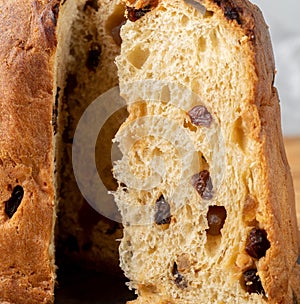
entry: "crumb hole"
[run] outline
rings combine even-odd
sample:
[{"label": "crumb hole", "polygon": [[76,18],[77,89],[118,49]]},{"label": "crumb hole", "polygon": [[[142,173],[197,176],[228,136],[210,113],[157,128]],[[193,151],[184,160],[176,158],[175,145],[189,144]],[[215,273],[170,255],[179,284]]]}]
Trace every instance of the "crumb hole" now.
[{"label": "crumb hole", "polygon": [[206,44],[206,39],[204,37],[200,37],[198,40],[198,48],[200,52],[205,52],[206,50],[207,45]]},{"label": "crumb hole", "polygon": [[138,69],[141,69],[144,64],[148,58],[150,54],[149,50],[148,49],[144,49],[139,45],[132,50],[128,56],[128,59],[131,64]]},{"label": "crumb hole", "polygon": [[223,228],[227,215],[227,213],[225,207],[221,206],[209,206],[209,209],[207,215],[208,229],[206,230],[207,236],[207,241],[205,247],[209,255],[214,255],[219,247],[221,242],[221,236],[222,238],[221,229]]},{"label": "crumb hole", "polygon": [[189,18],[185,15],[183,15],[181,19],[181,23],[184,27],[185,26],[188,24],[189,20]]},{"label": "crumb hole", "polygon": [[195,132],[197,131],[197,127],[190,122],[190,120],[185,120],[184,122],[184,126],[183,124],[184,128],[185,128],[189,129],[191,132]]},{"label": "crumb hole", "polygon": [[186,211],[186,217],[192,221],[193,219],[193,213],[192,209],[190,205],[185,205]]},{"label": "crumb hole", "polygon": [[232,136],[232,140],[238,144],[239,148],[243,151],[245,151],[246,145],[247,144],[246,140],[245,129],[244,131],[243,121],[241,117],[239,117],[234,124],[234,127]]},{"label": "crumb hole", "polygon": [[211,44],[213,48],[217,48],[219,44],[219,39],[218,39],[216,30],[212,30],[210,33],[210,36]]},{"label": "crumb hole", "polygon": [[18,185],[13,188],[11,196],[8,201],[5,202],[5,212],[9,218],[12,218],[15,213],[20,205],[24,195],[24,190],[22,186]]},{"label": "crumb hole", "polygon": [[125,6],[121,4],[117,5],[114,11],[108,18],[105,25],[105,29],[108,34],[112,36],[113,39],[117,45],[121,45],[122,41],[120,34],[120,30],[123,25],[124,25],[126,21],[125,14]]},{"label": "crumb hole", "polygon": [[204,13],[204,18],[211,18],[214,14],[214,12],[212,11],[206,10],[205,15]]}]

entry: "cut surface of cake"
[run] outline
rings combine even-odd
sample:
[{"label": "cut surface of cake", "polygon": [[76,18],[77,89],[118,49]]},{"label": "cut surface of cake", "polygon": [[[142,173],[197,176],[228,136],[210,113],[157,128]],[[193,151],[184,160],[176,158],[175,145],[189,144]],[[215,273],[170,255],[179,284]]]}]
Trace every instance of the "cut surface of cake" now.
[{"label": "cut surface of cake", "polygon": [[128,22],[121,29],[121,54],[116,60],[119,75],[120,91],[127,103],[129,115],[114,139],[123,155],[114,165],[114,175],[120,183],[114,195],[123,219],[124,235],[119,249],[122,268],[139,296],[135,303],[295,303],[300,299],[298,254],[299,242],[295,210],[294,190],[282,140],[278,95],[273,85],[275,72],[273,53],[267,26],[259,9],[246,0],[212,0],[194,1],[172,0],[149,1],[126,1]]}]

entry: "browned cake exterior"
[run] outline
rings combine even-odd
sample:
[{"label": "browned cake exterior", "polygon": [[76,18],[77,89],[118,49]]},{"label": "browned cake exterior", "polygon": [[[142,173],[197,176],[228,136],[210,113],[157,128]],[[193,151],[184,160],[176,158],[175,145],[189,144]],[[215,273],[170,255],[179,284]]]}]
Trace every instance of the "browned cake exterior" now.
[{"label": "browned cake exterior", "polygon": [[56,42],[55,31],[57,1],[42,1],[0,0],[0,148],[0,256],[0,303],[51,303],[53,299],[53,293],[55,277],[54,254],[52,246],[54,215],[53,156],[52,110],[53,92],[53,65]]}]

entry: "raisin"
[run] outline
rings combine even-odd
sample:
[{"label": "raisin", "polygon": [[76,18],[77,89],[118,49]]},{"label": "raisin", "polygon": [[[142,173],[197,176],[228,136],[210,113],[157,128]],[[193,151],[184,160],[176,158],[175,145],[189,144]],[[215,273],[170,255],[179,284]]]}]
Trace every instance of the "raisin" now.
[{"label": "raisin", "polygon": [[165,199],[163,195],[161,195],[157,201],[156,204],[156,210],[154,218],[156,224],[158,225],[169,224],[171,221],[170,205],[169,204]]},{"label": "raisin", "polygon": [[86,62],[86,66],[89,70],[94,71],[95,71],[99,64],[102,51],[101,45],[97,43],[93,42],[90,47],[87,58]]},{"label": "raisin", "polygon": [[241,24],[239,13],[237,9],[233,8],[228,6],[229,7],[225,7],[224,12],[225,17],[230,20],[236,20],[238,24]]},{"label": "raisin", "polygon": [[215,236],[220,234],[220,230],[222,229],[226,219],[227,215],[226,209],[222,206],[209,206],[209,210],[207,214],[207,217],[209,228],[207,231],[208,234]]},{"label": "raisin", "polygon": [[182,288],[182,289],[187,287],[187,283],[183,275],[179,273],[177,263],[174,262],[173,268],[172,271],[172,275],[173,275],[175,279],[175,284],[178,286],[176,287]]},{"label": "raisin", "polygon": [[188,113],[192,123],[193,124],[197,126],[210,127],[210,126],[212,122],[212,117],[205,106],[199,105],[194,107],[188,112]]},{"label": "raisin", "polygon": [[12,194],[8,201],[5,202],[5,212],[8,216],[9,218],[13,218],[12,217],[17,210],[19,206],[20,205],[24,195],[24,191],[22,186],[18,185],[15,187],[14,188]]},{"label": "raisin", "polygon": [[297,264],[300,265],[300,254],[297,259]]},{"label": "raisin", "polygon": [[268,241],[266,232],[264,230],[253,228],[250,232],[247,239],[246,244],[246,252],[252,257],[258,259],[264,256],[265,256],[266,252],[270,247],[270,242]]},{"label": "raisin", "polygon": [[128,19],[133,22],[134,22],[141,18],[142,17],[147,13],[151,11],[151,7],[152,6],[148,5],[143,8],[139,9],[135,9],[134,7],[128,7],[127,5]]},{"label": "raisin", "polygon": [[87,10],[88,6],[89,7],[95,10],[96,11],[98,11],[99,7],[98,2],[97,0],[90,0],[86,1],[86,2],[84,6],[84,11]]},{"label": "raisin", "polygon": [[262,286],[261,280],[257,273],[257,269],[252,269],[245,271],[243,274],[244,285],[247,292],[250,293],[254,293],[261,294],[265,295],[265,292]]},{"label": "raisin", "polygon": [[203,199],[208,200],[212,199],[213,195],[213,193],[212,188],[213,190],[212,180],[211,180],[209,171],[205,170],[204,170],[199,173],[195,174],[192,178],[192,184],[193,186],[197,191]]},{"label": "raisin", "polygon": [[140,8],[129,7],[129,6],[126,7],[128,19],[133,22],[134,22],[141,18],[150,11],[157,6],[159,1],[157,0],[149,0],[147,4],[144,7]]},{"label": "raisin", "polygon": [[59,3],[57,3],[52,7],[53,16],[52,17],[54,26],[55,25],[57,25],[57,21],[59,13]]},{"label": "raisin", "polygon": [[242,12],[242,9],[238,7],[235,7],[231,0],[213,0],[218,6],[222,8],[224,12],[224,16],[229,20],[236,20],[238,24],[239,24],[243,23],[241,21],[240,14],[238,13]]}]

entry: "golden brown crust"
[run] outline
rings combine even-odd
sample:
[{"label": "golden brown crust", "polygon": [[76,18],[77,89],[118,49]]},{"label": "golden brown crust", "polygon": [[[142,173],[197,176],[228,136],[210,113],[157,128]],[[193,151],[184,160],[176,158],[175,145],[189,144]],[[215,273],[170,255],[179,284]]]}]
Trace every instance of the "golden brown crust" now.
[{"label": "golden brown crust", "polygon": [[[55,29],[58,1],[8,1],[0,0],[0,25],[1,29],[0,40],[0,111],[1,115],[0,126],[0,193],[1,197],[0,230],[0,298],[1,302],[18,303],[49,303],[53,302],[54,274],[54,256],[50,249],[52,235],[54,204],[53,173],[53,139],[51,122],[52,116],[53,86],[53,67],[54,53],[56,44]],[[9,200],[16,185],[23,186],[24,196],[19,207],[10,219],[5,212],[5,202]]]},{"label": "golden brown crust", "polygon": [[[264,180],[257,176],[257,180],[262,186],[257,196],[261,198],[260,204],[264,206],[261,210],[265,212],[260,224],[268,231],[268,236],[272,245],[265,259],[259,265],[262,279],[270,303],[291,303],[293,298],[290,281],[295,280],[300,283],[299,273],[296,279],[296,273],[291,275],[294,271],[299,251],[299,244],[296,219],[294,190],[289,166],[286,158],[282,136],[280,117],[279,101],[276,89],[273,87],[273,83],[275,75],[275,66],[272,48],[267,26],[258,8],[243,1],[232,1],[233,5],[243,11],[249,10],[248,15],[252,14],[251,22],[246,22],[247,26],[243,28],[252,35],[255,59],[256,72],[258,77],[257,87],[254,100],[259,114],[261,128],[256,140],[261,143],[261,160],[262,172],[265,172]],[[299,299],[300,295],[293,291]]]}]

